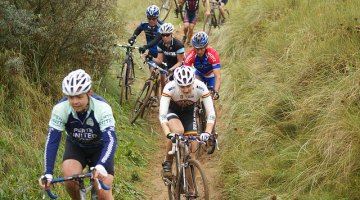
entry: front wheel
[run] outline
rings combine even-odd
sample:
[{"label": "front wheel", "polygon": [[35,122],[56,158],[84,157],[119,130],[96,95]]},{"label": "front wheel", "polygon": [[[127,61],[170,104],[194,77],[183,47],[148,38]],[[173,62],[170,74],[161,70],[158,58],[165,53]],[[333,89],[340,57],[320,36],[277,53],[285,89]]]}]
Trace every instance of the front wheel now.
[{"label": "front wheel", "polygon": [[131,111],[130,110],[130,115],[129,119],[131,124],[135,122],[136,120],[144,110],[145,107],[147,106],[149,98],[150,98],[153,86],[153,82],[148,80],[147,80],[144,85],[136,100],[134,105]]},{"label": "front wheel", "polygon": [[157,5],[158,3],[160,10],[160,14],[159,18],[161,21],[165,21],[165,20],[168,16],[172,6],[172,0],[158,0],[158,1]]},{"label": "front wheel", "polygon": [[[184,196],[186,200],[190,199],[194,199],[209,200],[209,191],[207,179],[205,174],[202,168],[200,163],[196,160],[191,159],[189,160],[188,161],[188,165],[185,170],[186,170],[186,176],[185,181],[186,179],[185,187],[182,187],[186,189],[184,190],[186,191],[182,192],[181,187],[185,185],[181,184],[178,184],[177,187],[178,191],[183,194],[180,195],[180,198]],[[184,174],[182,170],[180,174]]]}]

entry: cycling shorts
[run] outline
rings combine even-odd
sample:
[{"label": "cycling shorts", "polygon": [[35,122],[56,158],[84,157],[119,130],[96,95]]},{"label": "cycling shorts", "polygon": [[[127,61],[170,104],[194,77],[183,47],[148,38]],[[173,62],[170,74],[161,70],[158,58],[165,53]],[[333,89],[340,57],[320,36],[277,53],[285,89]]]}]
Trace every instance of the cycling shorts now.
[{"label": "cycling shorts", "polygon": [[172,119],[178,119],[181,121],[184,128],[184,135],[195,134],[197,134],[197,126],[195,118],[194,109],[195,104],[193,105],[192,105],[190,109],[186,108],[186,110],[184,110],[180,111],[176,109],[172,109],[170,106],[169,109],[167,117],[168,121],[169,121]]},{"label": "cycling shorts", "polygon": [[200,77],[200,80],[205,83],[208,87],[215,87],[215,77],[213,77],[207,78],[203,76],[200,72],[196,70],[195,73],[196,76]]},{"label": "cycling shorts", "polygon": [[194,11],[191,11],[185,10],[184,21],[184,23],[190,23],[195,25],[197,21],[198,17],[198,10]]},{"label": "cycling shorts", "polygon": [[224,4],[227,4],[228,0],[222,0],[220,1]]},{"label": "cycling shorts", "polygon": [[[82,148],[75,144],[68,138],[67,137],[65,147],[65,151],[63,157],[63,161],[64,161],[68,159],[72,159],[76,160],[80,162],[83,168],[84,168],[88,165],[90,167],[94,167],[100,158],[102,151],[102,146],[90,148]],[[114,175],[114,160],[112,159],[107,166],[104,166],[108,174]]]}]

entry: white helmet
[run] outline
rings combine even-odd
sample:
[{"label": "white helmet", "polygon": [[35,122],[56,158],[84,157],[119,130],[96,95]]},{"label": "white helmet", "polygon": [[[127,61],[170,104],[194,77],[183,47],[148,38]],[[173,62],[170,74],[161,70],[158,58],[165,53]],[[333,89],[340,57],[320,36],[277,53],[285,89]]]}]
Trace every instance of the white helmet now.
[{"label": "white helmet", "polygon": [[180,86],[187,86],[193,84],[195,80],[195,74],[193,68],[189,66],[185,66],[183,65],[175,69],[174,74],[174,79],[176,83]]},{"label": "white helmet", "polygon": [[174,26],[170,23],[165,23],[161,25],[159,30],[160,34],[172,34],[174,31]]},{"label": "white helmet", "polygon": [[86,93],[91,89],[91,79],[89,75],[83,70],[82,69],[78,69],[78,70],[73,71],[67,75],[64,79],[62,83],[62,89],[64,94],[70,96],[74,96]]}]

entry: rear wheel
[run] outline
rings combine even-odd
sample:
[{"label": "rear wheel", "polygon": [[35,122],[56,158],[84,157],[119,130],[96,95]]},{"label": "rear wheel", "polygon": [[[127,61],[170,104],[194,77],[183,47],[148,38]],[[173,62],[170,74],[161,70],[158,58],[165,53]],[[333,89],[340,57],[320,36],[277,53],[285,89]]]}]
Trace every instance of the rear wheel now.
[{"label": "rear wheel", "polygon": [[157,5],[159,6],[160,10],[160,14],[159,18],[161,21],[165,21],[165,20],[168,16],[172,6],[172,1],[174,0],[156,0],[158,1]]},{"label": "rear wheel", "polygon": [[153,84],[153,82],[151,81],[146,81],[141,91],[138,96],[132,109],[130,112],[130,118],[129,116],[130,123],[134,123],[136,120],[144,110],[148,103],[148,101],[151,95]]},{"label": "rear wheel", "polygon": [[204,20],[203,29],[203,31],[207,33],[209,36],[210,34],[210,33],[212,26],[213,16],[211,15],[207,16],[206,16]]}]

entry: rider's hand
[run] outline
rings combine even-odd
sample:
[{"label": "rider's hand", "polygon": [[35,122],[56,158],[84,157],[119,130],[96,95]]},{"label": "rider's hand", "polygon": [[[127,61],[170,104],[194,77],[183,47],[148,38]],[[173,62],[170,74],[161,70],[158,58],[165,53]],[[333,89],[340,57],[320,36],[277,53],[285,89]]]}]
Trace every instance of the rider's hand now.
[{"label": "rider's hand", "polygon": [[173,69],[169,69],[167,75],[169,76],[173,75],[174,71]]},{"label": "rider's hand", "polygon": [[210,138],[210,134],[206,132],[202,133],[200,135],[200,140],[205,142]]},{"label": "rider's hand", "polygon": [[44,174],[46,175],[42,175],[39,180],[39,184],[40,188],[45,189],[49,189],[51,182],[53,178],[53,175],[49,174]]},{"label": "rider's hand", "polygon": [[213,96],[213,100],[218,100],[220,96],[218,91],[214,91]]},{"label": "rider's hand", "polygon": [[176,136],[176,134],[174,133],[168,133],[166,137],[171,140],[173,140]]},{"label": "rider's hand", "polygon": [[145,52],[148,47],[149,46],[145,45],[141,47],[139,47],[139,53],[142,54]]},{"label": "rider's hand", "polygon": [[106,170],[103,165],[97,164],[95,167],[94,178],[98,178],[101,182],[102,181],[106,178],[108,174]]},{"label": "rider's hand", "polygon": [[136,39],[136,37],[132,36],[132,37],[128,39],[128,43],[131,45],[133,45],[135,43]]},{"label": "rider's hand", "polygon": [[152,55],[148,54],[147,54],[145,58],[147,59],[145,60],[152,61],[153,57]]}]

